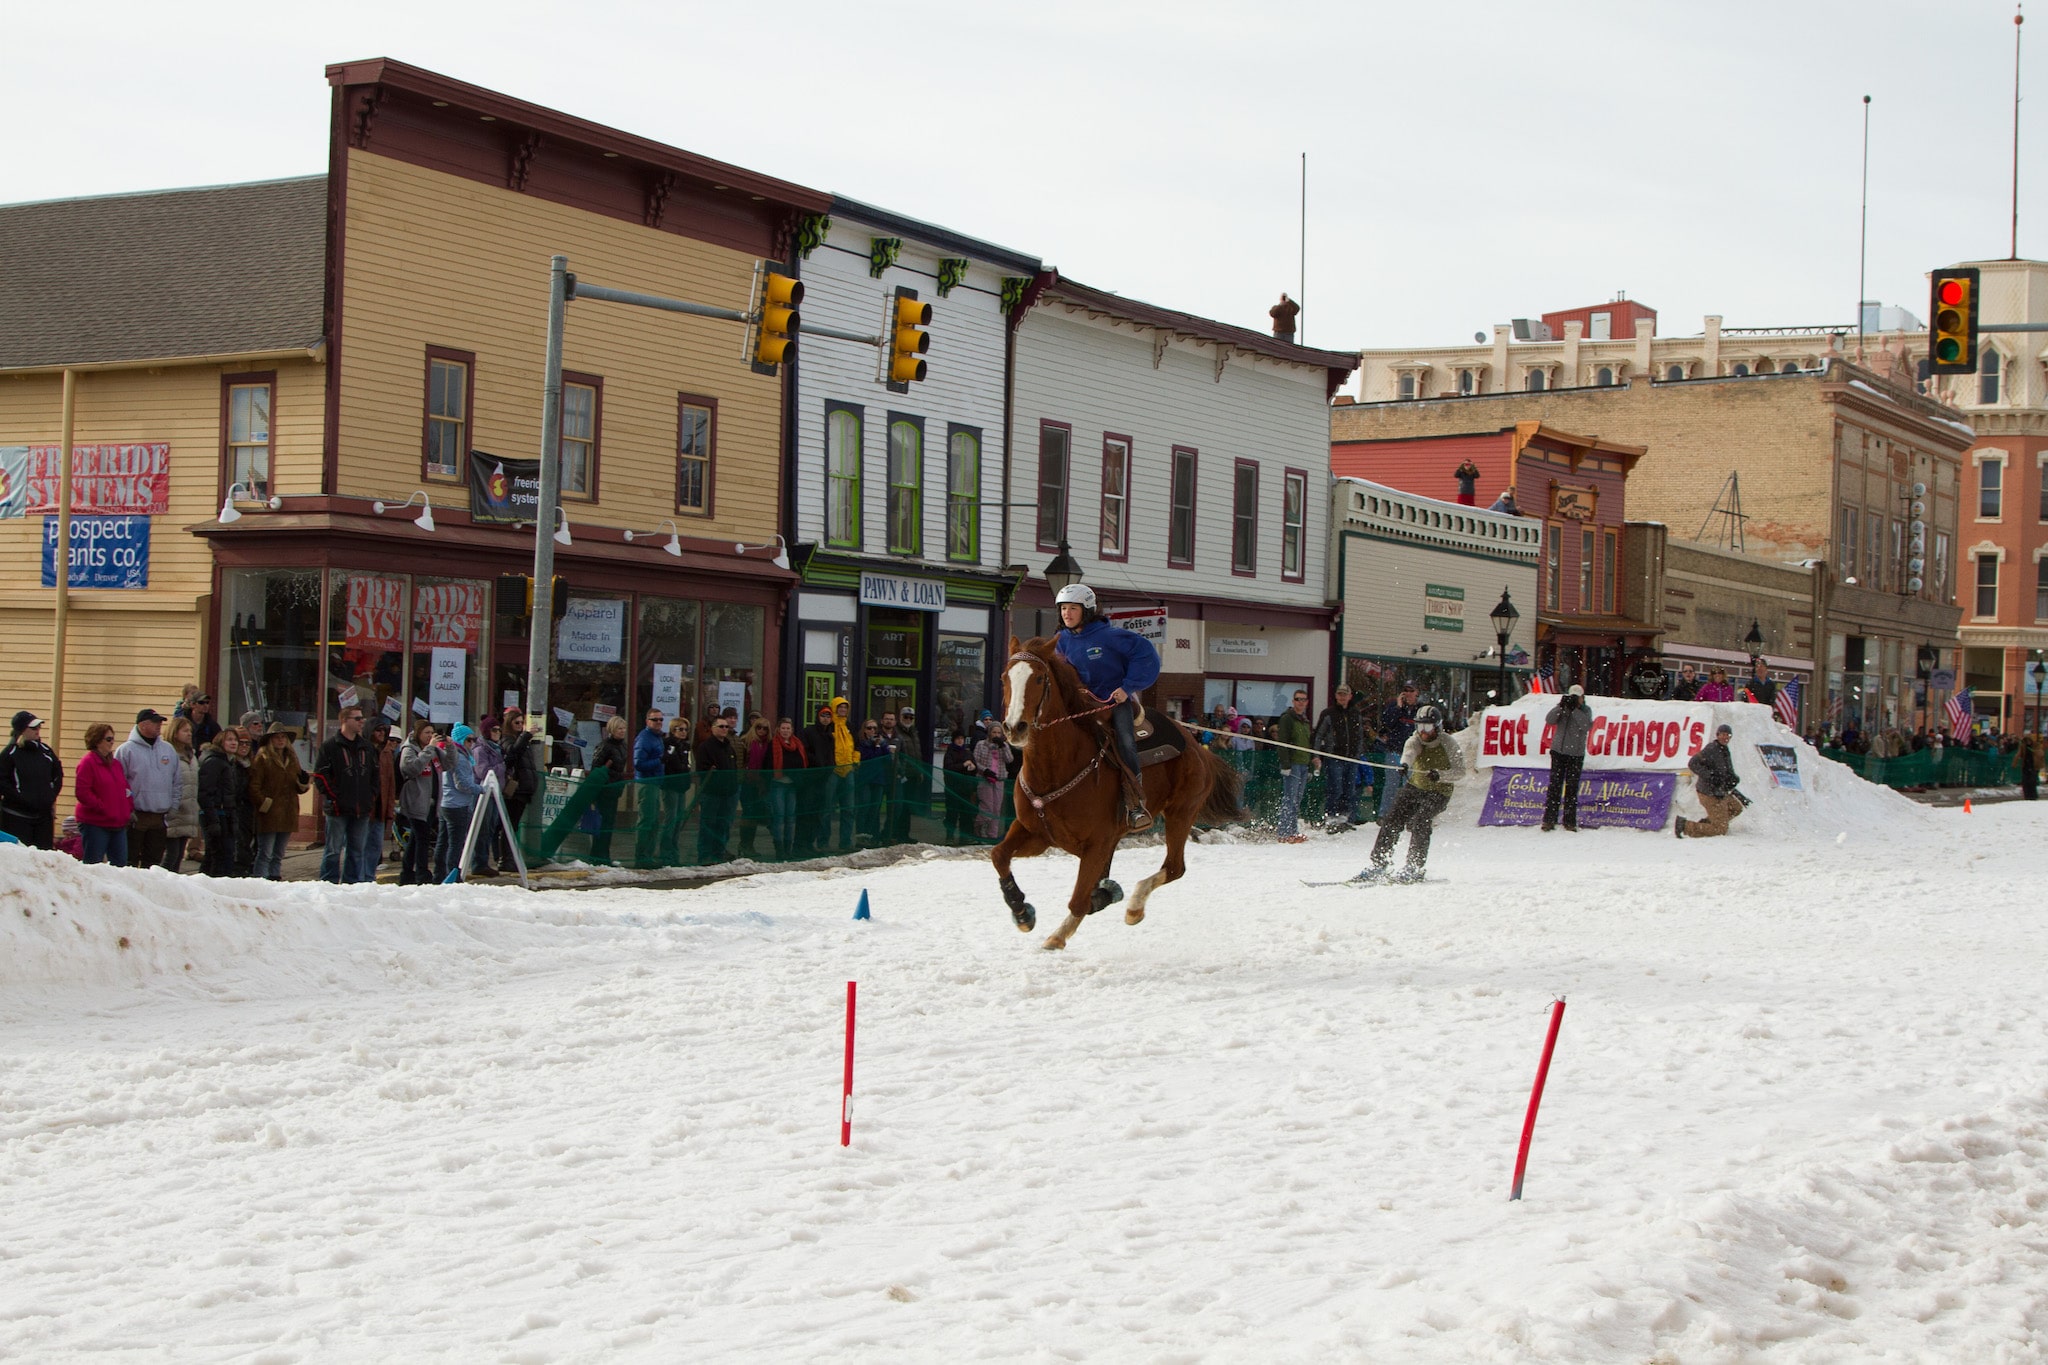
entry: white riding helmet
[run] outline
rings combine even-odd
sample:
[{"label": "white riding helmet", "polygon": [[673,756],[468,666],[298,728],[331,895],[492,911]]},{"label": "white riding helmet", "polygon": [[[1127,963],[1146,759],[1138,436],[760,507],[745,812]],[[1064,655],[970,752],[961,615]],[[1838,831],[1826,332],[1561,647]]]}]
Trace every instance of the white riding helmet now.
[{"label": "white riding helmet", "polygon": [[1093,613],[1097,611],[1098,607],[1096,596],[1092,589],[1085,584],[1073,583],[1059,590],[1056,596],[1056,605],[1079,604],[1088,612]]}]

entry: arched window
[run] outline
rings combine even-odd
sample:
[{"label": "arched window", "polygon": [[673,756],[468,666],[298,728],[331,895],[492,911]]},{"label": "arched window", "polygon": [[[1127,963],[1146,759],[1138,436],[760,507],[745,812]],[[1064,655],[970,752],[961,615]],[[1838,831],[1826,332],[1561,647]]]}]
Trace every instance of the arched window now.
[{"label": "arched window", "polygon": [[1411,373],[1404,373],[1399,376],[1398,387],[1398,395],[1401,400],[1413,400],[1416,395],[1416,376]]},{"label": "arched window", "polygon": [[1596,370],[1595,381],[1598,386],[1612,386],[1614,382],[1614,372],[1612,368],[1607,366],[1601,366]]},{"label": "arched window", "polygon": [[1546,387],[1546,379],[1545,372],[1540,368],[1532,368],[1528,371],[1527,384],[1527,390],[1532,392],[1543,391]]},{"label": "arched window", "polygon": [[1797,363],[1788,359],[1780,365],[1780,374],[1794,374],[1799,372],[1799,367]]},{"label": "arched window", "polygon": [[1980,377],[1978,402],[1985,405],[1995,404],[2000,401],[2000,385],[2003,361],[1999,353],[1995,348],[1987,346],[1982,348],[1979,370]]},{"label": "arched window", "polygon": [[1679,364],[1673,364],[1667,367],[1666,376],[1667,381],[1681,381],[1686,378],[1684,366]]},{"label": "arched window", "polygon": [[1750,374],[1750,367],[1745,363],[1737,363],[1732,367],[1731,374],[1735,377],[1748,377]]}]

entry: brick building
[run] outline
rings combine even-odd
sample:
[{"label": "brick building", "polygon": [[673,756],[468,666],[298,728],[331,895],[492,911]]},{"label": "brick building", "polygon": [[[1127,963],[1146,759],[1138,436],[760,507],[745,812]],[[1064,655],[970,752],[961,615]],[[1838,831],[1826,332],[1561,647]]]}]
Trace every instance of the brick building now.
[{"label": "brick building", "polygon": [[[1958,603],[1961,607],[1962,679],[1970,688],[1977,714],[2002,728],[2044,729],[2041,685],[2048,667],[2037,677],[2033,668],[2048,659],[2048,374],[2038,333],[1984,335],[1977,374],[1937,378],[1932,384],[1962,410],[1977,436],[1966,457],[1961,515]],[[2009,260],[1974,262],[1980,272],[1981,322],[2048,324],[2048,261]]]},{"label": "brick building", "polygon": [[[1974,436],[1953,408],[1917,393],[1897,357],[1887,351],[1873,368],[1835,361],[1819,370],[1676,381],[1633,378],[1627,384],[1404,402],[1340,404],[1332,410],[1333,450],[1349,442],[1496,433],[1530,421],[1645,447],[1628,480],[1629,515],[1634,521],[1664,523],[1674,540],[1719,544],[1780,564],[1817,567],[1823,580],[1813,593],[1809,658],[1791,638],[1765,637],[1764,654],[1807,663],[1829,692],[1827,711],[1806,710],[1809,723],[1832,716],[1863,725],[1914,724],[1946,696],[1916,687],[1922,648],[1937,652],[1928,673],[1954,666],[1957,647],[1956,550],[1965,453]],[[1446,497],[1457,459],[1442,462],[1405,487]],[[1668,643],[1741,650],[1741,641],[1701,638],[1689,627]],[[1506,474],[1481,462],[1481,505]]]}]

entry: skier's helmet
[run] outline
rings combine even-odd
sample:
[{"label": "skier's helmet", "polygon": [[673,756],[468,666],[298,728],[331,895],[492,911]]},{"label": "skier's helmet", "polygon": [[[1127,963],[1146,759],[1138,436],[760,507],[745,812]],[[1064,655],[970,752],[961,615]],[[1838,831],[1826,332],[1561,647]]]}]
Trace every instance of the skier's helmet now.
[{"label": "skier's helmet", "polygon": [[1441,711],[1435,705],[1424,705],[1418,709],[1415,715],[1414,721],[1416,729],[1434,732],[1440,728],[1442,721]]},{"label": "skier's helmet", "polygon": [[1097,599],[1092,589],[1083,583],[1073,583],[1059,590],[1056,596],[1056,605],[1075,604],[1081,605],[1088,614],[1093,615],[1098,611]]}]

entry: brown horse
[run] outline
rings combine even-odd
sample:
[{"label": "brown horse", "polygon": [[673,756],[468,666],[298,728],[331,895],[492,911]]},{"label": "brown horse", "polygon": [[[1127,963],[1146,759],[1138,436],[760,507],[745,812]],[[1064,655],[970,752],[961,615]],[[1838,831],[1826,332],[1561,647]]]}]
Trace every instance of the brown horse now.
[{"label": "brown horse", "polygon": [[[1120,809],[1122,784],[1106,723],[1097,717],[1107,707],[1081,686],[1077,673],[1046,638],[1022,642],[1012,636],[1004,678],[1004,731],[1023,754],[1016,785],[1016,818],[991,856],[1018,930],[1032,932],[1037,916],[1010,872],[1013,858],[1034,856],[1054,845],[1079,857],[1080,868],[1066,920],[1042,945],[1061,950],[1085,918],[1122,898],[1122,890],[1108,876],[1113,855],[1126,830]],[[1184,847],[1197,818],[1221,824],[1239,818],[1240,775],[1183,731],[1184,747],[1178,757],[1143,770],[1147,806],[1166,821],[1166,859],[1160,870],[1137,885],[1125,915],[1126,924],[1140,924],[1151,892],[1185,874]],[[1179,726],[1170,716],[1158,715],[1155,723]]]}]

